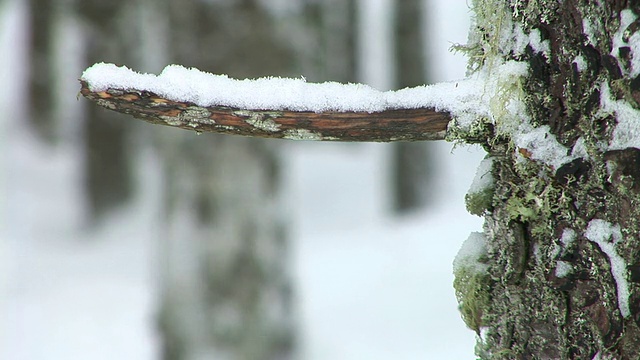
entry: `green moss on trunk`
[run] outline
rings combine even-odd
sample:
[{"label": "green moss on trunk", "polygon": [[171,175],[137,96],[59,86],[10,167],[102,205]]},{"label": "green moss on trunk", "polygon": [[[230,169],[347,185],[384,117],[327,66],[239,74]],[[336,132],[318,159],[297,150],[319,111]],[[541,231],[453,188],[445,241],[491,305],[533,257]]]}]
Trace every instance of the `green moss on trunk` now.
[{"label": "green moss on trunk", "polygon": [[[633,55],[634,47],[629,44],[615,45],[612,40],[620,28],[621,11],[636,2],[545,1],[502,1],[477,0],[472,4],[477,19],[465,50],[471,55],[470,69],[474,70],[505,61],[526,62],[530,74],[516,87],[506,88],[497,105],[516,98],[526,105],[528,120],[534,128],[548,126],[548,134],[575,156],[558,163],[535,157],[531,150],[517,146],[518,129],[513,126],[507,130],[499,121],[518,122],[513,118],[482,120],[473,128],[491,129],[483,139],[477,132],[453,127],[450,136],[468,142],[481,143],[494,158],[495,187],[491,192],[491,201],[472,199],[471,213],[485,213],[490,286],[462,274],[456,277],[456,291],[467,295],[459,295],[463,317],[472,329],[482,332],[476,352],[482,359],[590,359],[599,354],[601,358],[634,359],[640,358],[640,188],[640,150],[636,148],[612,149],[609,144],[619,120],[616,113],[602,111],[602,84],[608,84],[614,99],[624,101],[637,111],[640,94],[630,85],[640,81],[631,76],[630,65],[620,60]],[[585,237],[586,226],[595,218],[621,227],[622,239],[612,246],[624,262],[623,280],[628,282],[630,315],[625,318],[619,308],[620,294],[611,268],[616,266],[597,244]],[[573,242],[563,241],[563,233],[575,233]],[[529,44],[519,44],[522,34],[529,37]],[[629,26],[627,33],[636,31],[640,26]],[[484,289],[476,300],[477,289]]]}]

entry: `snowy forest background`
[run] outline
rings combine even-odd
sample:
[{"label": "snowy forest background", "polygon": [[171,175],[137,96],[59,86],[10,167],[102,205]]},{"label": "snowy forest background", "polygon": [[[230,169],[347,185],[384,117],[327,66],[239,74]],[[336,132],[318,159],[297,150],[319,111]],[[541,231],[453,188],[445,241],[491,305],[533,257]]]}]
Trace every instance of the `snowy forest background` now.
[{"label": "snowy forest background", "polygon": [[[362,82],[383,90],[464,77],[466,59],[448,51],[452,43],[465,43],[470,13],[465,1],[423,0],[222,0],[203,1],[145,0],[130,2],[55,0],[0,0],[0,80],[2,191],[0,220],[0,359],[153,359],[167,356],[158,316],[172,311],[166,299],[176,292],[176,281],[193,278],[191,263],[203,250],[179,239],[205,239],[216,231],[190,218],[181,199],[198,194],[192,190],[210,160],[207,153],[223,143],[232,148],[210,168],[247,176],[239,182],[251,189],[260,187],[263,172],[247,173],[238,149],[269,154],[280,190],[264,210],[265,203],[249,196],[250,214],[267,211],[283,228],[256,227],[286,233],[279,270],[286,273],[292,293],[283,295],[292,301],[293,350],[300,359],[473,359],[474,333],[465,328],[456,308],[450,262],[471,231],[481,231],[481,220],[465,212],[463,198],[483,153],[475,148],[455,148],[449,143],[409,144],[330,144],[221,138],[156,127],[109,113],[77,97],[80,72],[97,60],[125,64],[136,70],[157,73],[167,64],[177,63],[239,78],[272,75],[304,77],[309,81]],[[193,302],[194,311],[178,312],[197,334],[198,305]],[[195,232],[194,222],[204,227]]]}]

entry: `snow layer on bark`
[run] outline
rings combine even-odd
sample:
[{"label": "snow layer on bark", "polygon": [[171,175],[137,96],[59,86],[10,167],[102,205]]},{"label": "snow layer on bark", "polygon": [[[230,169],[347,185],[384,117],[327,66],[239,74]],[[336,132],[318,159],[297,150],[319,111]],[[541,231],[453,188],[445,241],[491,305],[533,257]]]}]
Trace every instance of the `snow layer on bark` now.
[{"label": "snow layer on bark", "polygon": [[[485,77],[486,81],[482,98],[490,107],[488,115],[484,115],[481,111],[475,111],[480,116],[487,116],[495,125],[497,132],[510,135],[518,149],[526,149],[529,159],[539,161],[556,169],[578,157],[570,154],[570,149],[559,143],[556,138],[550,131],[550,126],[534,127],[523,100],[519,93],[521,87],[520,83],[529,73],[529,68],[526,62],[511,61],[497,64],[488,63],[479,71],[488,73]],[[528,45],[536,52],[547,55],[551,49],[548,39],[543,41],[539,30],[534,30],[529,33],[525,33],[521,26],[510,19],[506,18],[499,36],[498,46],[501,53],[524,54]],[[470,127],[470,124],[462,123],[461,128]],[[520,159],[524,160],[521,153],[516,152]]]},{"label": "snow layer on bark", "polygon": [[488,265],[481,262],[481,258],[486,255],[486,250],[485,237],[484,233],[478,232],[472,232],[467,239],[462,245],[453,262],[453,269],[454,273],[463,268],[477,272],[486,272]]},{"label": "snow layer on bark", "polygon": [[[376,112],[393,109],[431,108],[443,112],[449,112],[461,129],[469,129],[480,119],[487,119],[495,123],[500,132],[512,135],[517,147],[527,149],[533,158],[556,168],[576,158],[550,132],[548,127],[534,128],[530,123],[524,103],[520,99],[505,96],[529,73],[528,65],[523,62],[509,61],[499,64],[487,65],[468,78],[456,81],[383,92],[362,84],[342,84],[334,82],[319,83],[307,83],[304,78],[287,78],[271,77],[255,79],[236,80],[224,75],[216,75],[193,68],[189,69],[178,65],[169,65],[159,75],[138,73],[126,67],[103,63],[98,63],[85,70],[81,79],[87,82],[90,90],[98,92],[110,89],[149,91],[170,100],[193,103],[200,106],[225,106],[253,110],[282,110],[320,112]],[[541,41],[539,34],[525,34],[520,30],[507,42],[511,46],[524,49],[528,43],[544,53],[549,45]]]},{"label": "snow layer on bark", "polygon": [[557,169],[564,164],[574,160],[575,156],[569,154],[569,149],[558,142],[556,137],[550,131],[550,127],[546,125],[535,127],[528,123],[523,123],[520,127],[519,131],[512,135],[515,143],[518,148],[527,149],[530,154],[530,158],[534,160],[538,160]]},{"label": "snow layer on bark", "polygon": [[526,66],[512,62],[504,64],[495,76],[489,76],[488,72],[481,72],[467,79],[384,92],[362,84],[342,84],[334,82],[316,83],[307,83],[304,78],[287,78],[271,77],[255,79],[236,80],[224,75],[216,75],[193,68],[189,69],[178,65],[169,65],[158,75],[137,73],[126,67],[103,63],[96,64],[85,70],[81,79],[87,81],[90,90],[97,92],[112,89],[150,91],[170,100],[196,103],[200,106],[225,106],[255,110],[281,110],[323,112],[329,111],[348,112],[376,112],[393,109],[433,108],[438,111],[448,112],[463,122],[469,123],[479,116],[491,117],[488,101],[494,93],[499,80],[526,74]]},{"label": "snow layer on bark", "polygon": [[[565,228],[559,240],[563,246],[557,245],[554,256],[557,256],[566,251],[568,247],[572,245],[576,238],[577,234],[574,229],[569,228]],[[558,260],[556,264],[555,275],[560,278],[568,275],[573,272],[573,267],[571,263],[563,260]]]},{"label": "snow layer on bark", "polygon": [[586,61],[582,55],[579,55],[574,58],[573,63],[575,63],[578,71],[581,72],[588,69],[588,66]]},{"label": "snow layer on bark", "polygon": [[481,161],[479,165],[472,183],[468,192],[472,194],[479,193],[485,190],[493,187],[495,182],[493,175],[491,171],[492,170],[493,158],[487,157]]},{"label": "snow layer on bark", "polygon": [[630,67],[626,69],[622,67],[623,72],[628,74],[630,78],[634,78],[640,74],[640,32],[630,33],[627,29],[637,18],[632,9],[625,9],[620,12],[620,27],[613,37],[613,43],[611,55],[618,59],[619,64],[625,64],[625,61],[619,57],[619,48],[630,46],[631,52],[631,58]]},{"label": "snow layer on bark", "polygon": [[619,309],[623,317],[630,317],[629,294],[629,285],[626,277],[627,265],[622,257],[616,252],[615,245],[622,240],[621,230],[619,225],[614,225],[602,219],[592,219],[589,223],[585,232],[585,237],[598,245],[603,252],[609,257],[612,275],[616,283]]},{"label": "snow layer on bark", "polygon": [[631,147],[640,148],[640,122],[637,120],[640,119],[640,111],[632,107],[629,103],[624,100],[618,100],[612,95],[608,84],[604,81],[601,86],[601,112],[615,114],[617,120],[617,124],[613,132],[608,148],[610,150],[618,150]]},{"label": "snow layer on bark", "polygon": [[577,234],[574,230],[569,228],[565,228],[560,239],[565,248],[569,246],[573,243],[576,238]]},{"label": "snow layer on bark", "polygon": [[[607,150],[618,150],[631,147],[640,148],[640,122],[637,121],[640,117],[640,112],[626,101],[622,99],[618,99],[612,94],[608,83],[604,82],[601,85],[601,97],[600,101],[602,114],[614,114],[616,118],[617,123],[608,146]],[[613,36],[612,41],[612,48],[611,55],[618,59],[621,71],[630,78],[636,78],[640,73],[640,32],[634,32],[629,31],[630,25],[636,21],[637,17],[632,10],[628,9],[620,12],[620,27]],[[627,47],[631,50],[630,56],[631,60],[627,63],[624,59],[620,58],[620,48]]]},{"label": "snow layer on bark", "polygon": [[573,270],[572,264],[566,261],[559,260],[558,262],[557,260],[557,267],[556,265],[555,275],[560,278],[564,277],[571,273]]}]

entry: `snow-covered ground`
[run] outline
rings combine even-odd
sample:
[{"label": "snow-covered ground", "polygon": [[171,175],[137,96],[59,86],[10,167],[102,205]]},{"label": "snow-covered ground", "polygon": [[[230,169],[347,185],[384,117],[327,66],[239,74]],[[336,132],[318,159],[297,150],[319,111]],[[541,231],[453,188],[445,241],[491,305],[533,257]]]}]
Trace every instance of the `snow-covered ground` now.
[{"label": "snow-covered ground", "polygon": [[[299,308],[303,359],[473,359],[474,334],[465,328],[456,309],[451,264],[460,245],[472,231],[481,231],[481,220],[465,212],[463,198],[483,153],[477,149],[459,148],[451,153],[451,144],[439,143],[434,148],[440,163],[437,187],[441,202],[426,210],[400,219],[388,215],[388,144],[286,143],[286,182],[291,191],[293,265]],[[155,329],[155,272],[152,220],[156,200],[142,192],[139,203],[114,216],[94,233],[75,229],[82,222],[77,153],[73,142],[54,151],[36,143],[25,127],[11,97],[23,88],[14,80],[20,78],[27,55],[16,45],[25,40],[19,11],[0,20],[0,48],[13,50],[0,67],[0,78],[12,92],[0,92],[0,113],[4,115],[0,136],[1,169],[0,226],[0,359],[155,359],[158,355],[158,339]],[[467,33],[466,4],[434,4],[431,27],[443,36],[430,42],[438,81],[463,77],[466,60],[446,52],[450,41],[464,42]],[[141,169],[141,174],[153,174],[153,158],[146,158],[149,169]],[[21,6],[22,1],[6,1],[4,6]],[[460,17],[460,22],[440,21]]]},{"label": "snow-covered ground", "polygon": [[[453,288],[452,261],[461,244],[473,230],[481,231],[481,221],[464,211],[463,196],[482,153],[461,149],[450,155],[450,144],[443,144],[436,149],[442,162],[441,179],[449,182],[437,185],[446,194],[440,203],[425,211],[395,220],[384,215],[384,201],[373,196],[385,177],[384,167],[375,153],[383,150],[385,145],[344,146],[330,149],[313,146],[291,150],[290,177],[299,208],[297,225],[294,230],[294,266],[300,300],[304,359],[473,359],[474,334],[466,329],[458,313]],[[322,186],[314,185],[322,178]]]}]

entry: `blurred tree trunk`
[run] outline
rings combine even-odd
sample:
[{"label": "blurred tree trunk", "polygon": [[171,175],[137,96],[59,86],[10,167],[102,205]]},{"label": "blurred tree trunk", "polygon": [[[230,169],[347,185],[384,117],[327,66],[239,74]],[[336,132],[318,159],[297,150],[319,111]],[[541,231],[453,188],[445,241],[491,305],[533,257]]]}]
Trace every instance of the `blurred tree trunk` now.
[{"label": "blurred tree trunk", "polygon": [[[494,3],[479,0],[474,3],[477,22],[472,30],[470,49],[473,62],[498,63],[505,60],[523,61],[529,65],[529,75],[515,91],[524,91],[523,100],[535,126],[549,126],[545,141],[553,138],[580,157],[557,168],[534,159],[527,148],[514,149],[510,136],[495,136],[484,144],[492,157],[495,186],[492,199],[486,203],[485,229],[488,273],[474,278],[462,295],[462,304],[474,314],[472,327],[479,331],[477,354],[484,359],[640,359],[640,185],[638,134],[634,132],[640,115],[639,67],[634,59],[639,56],[640,12],[637,1],[538,1],[534,7],[528,2]],[[513,49],[523,43],[523,51]]]},{"label": "blurred tree trunk", "polygon": [[56,4],[53,0],[30,0],[30,44],[31,60],[29,72],[30,79],[29,86],[29,112],[29,119],[40,136],[47,141],[53,141],[55,122],[51,117],[53,110],[53,86],[52,75],[53,71],[52,66],[53,43],[51,37],[56,14],[53,10]]},{"label": "blurred tree trunk", "polygon": [[[432,156],[434,144],[423,142],[399,143],[393,145],[392,154],[392,170],[393,202],[394,210],[400,213],[416,209],[425,206],[431,201],[434,194],[428,190],[434,188],[427,184],[432,183],[433,163]],[[423,0],[395,0],[395,29],[396,87],[400,88],[417,86],[427,83],[428,77],[425,64],[426,60],[423,23],[424,19]]]},{"label": "blurred tree trunk", "polygon": [[[288,241],[281,201],[279,143],[250,138],[204,135],[160,129],[159,149],[163,155],[166,170],[165,209],[166,232],[161,247],[161,296],[160,327],[164,335],[164,359],[289,359],[295,356],[296,343],[289,269]],[[295,74],[296,61],[288,46],[276,34],[276,25],[268,11],[262,8],[259,1],[239,1],[213,2],[170,0],[168,4],[170,61],[216,73],[224,73],[236,78]]]},{"label": "blurred tree trunk", "polygon": [[71,48],[63,42],[77,40],[65,36],[65,21],[75,15],[82,19],[91,33],[88,54],[89,61],[109,61],[124,63],[128,60],[128,49],[122,46],[122,38],[133,25],[121,20],[126,8],[125,3],[108,3],[97,1],[51,0],[29,0],[30,28],[30,45],[29,118],[34,130],[42,140],[53,146],[69,139],[69,133],[75,133],[77,117],[84,117],[82,124],[85,135],[85,192],[90,212],[87,220],[97,221],[104,213],[128,199],[132,191],[131,171],[126,154],[127,135],[131,121],[110,121],[124,116],[103,111],[89,106],[87,115],[81,116],[77,106],[70,105],[61,93],[65,93],[64,86],[68,79],[60,78],[62,70],[80,62],[75,58],[83,55],[74,53],[63,54],[60,49]]},{"label": "blurred tree trunk", "polygon": [[[90,219],[97,220],[110,210],[124,203],[131,198],[133,191],[132,167],[129,144],[129,137],[135,125],[121,114],[114,114],[95,107],[88,107],[84,124],[85,158],[85,178],[86,194],[91,212]],[[131,13],[131,4],[126,2],[109,2],[93,0],[75,1],[76,12],[87,25],[90,34],[86,52],[86,61],[90,64],[103,61],[135,66],[134,48],[136,20]]]},{"label": "blurred tree trunk", "polygon": [[166,166],[166,231],[161,249],[161,301],[160,322],[164,343],[163,359],[195,359],[199,358],[232,359],[288,359],[293,357],[295,348],[295,321],[292,314],[292,294],[288,268],[288,240],[279,199],[279,162],[276,144],[256,139],[209,135],[196,137],[195,133],[176,137],[174,133],[162,143]]},{"label": "blurred tree trunk", "polygon": [[356,0],[325,0],[316,2],[309,2],[305,11],[311,23],[310,31],[314,32],[318,39],[316,48],[305,45],[314,50],[313,59],[317,64],[317,74],[313,74],[317,81],[356,82],[356,61],[357,57],[356,50]]}]

